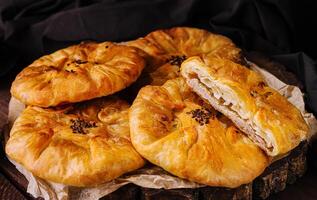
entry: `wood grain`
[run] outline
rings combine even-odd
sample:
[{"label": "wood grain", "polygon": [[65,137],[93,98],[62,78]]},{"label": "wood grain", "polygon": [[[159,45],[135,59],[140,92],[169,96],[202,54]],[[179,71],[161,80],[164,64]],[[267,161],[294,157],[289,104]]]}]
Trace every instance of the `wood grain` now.
[{"label": "wood grain", "polygon": [[8,105],[11,96],[9,90],[9,83],[1,85],[0,92],[0,199],[6,200],[25,199],[34,199],[30,195],[25,192],[27,188],[28,181],[26,179],[21,173],[17,171],[15,167],[6,157],[4,152],[4,148],[2,135],[3,127],[7,123]]},{"label": "wood grain", "polygon": [[6,89],[0,89],[0,132],[2,128],[6,123],[7,121],[8,108],[8,105],[10,97],[10,94],[8,88],[4,88]]},{"label": "wood grain", "polygon": [[3,200],[25,200],[28,199],[12,185],[0,172],[0,199]]},{"label": "wood grain", "polygon": [[2,148],[0,152],[0,170],[3,175],[10,181],[12,182],[15,187],[21,191],[26,191],[28,182],[24,176],[18,171],[17,171],[15,167],[6,157],[3,150],[2,151],[3,147],[1,144],[0,147]]}]

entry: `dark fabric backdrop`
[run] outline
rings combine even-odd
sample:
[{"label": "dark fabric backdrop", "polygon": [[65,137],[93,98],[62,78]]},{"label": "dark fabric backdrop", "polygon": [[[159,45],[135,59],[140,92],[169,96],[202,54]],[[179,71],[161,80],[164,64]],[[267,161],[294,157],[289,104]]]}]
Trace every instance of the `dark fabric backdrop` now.
[{"label": "dark fabric backdrop", "polygon": [[0,77],[8,76],[16,73],[32,61],[40,56],[71,44],[86,40],[106,41],[104,40],[120,41],[127,40],[141,36],[155,29],[184,25],[198,27],[228,36],[241,47],[249,51],[253,50],[263,52],[280,62],[297,75],[304,85],[306,93],[306,100],[310,108],[317,114],[317,68],[316,63],[317,53],[314,49],[317,43],[317,1],[301,0],[302,1],[285,0],[156,0],[79,0],[75,1],[67,0],[0,0]]}]

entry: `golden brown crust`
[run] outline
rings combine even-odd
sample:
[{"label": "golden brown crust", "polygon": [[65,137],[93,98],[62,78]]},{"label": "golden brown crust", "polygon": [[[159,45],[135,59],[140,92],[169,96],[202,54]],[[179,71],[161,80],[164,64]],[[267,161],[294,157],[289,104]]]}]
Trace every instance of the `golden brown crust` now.
[{"label": "golden brown crust", "polygon": [[236,187],[242,184],[251,182],[256,177],[261,174],[269,162],[269,159],[262,150],[255,145],[224,116],[217,112],[209,106],[191,91],[182,78],[177,78],[166,82],[163,86],[147,86],[141,89],[138,95],[130,109],[130,123],[131,139],[132,143],[138,152],[145,158],[151,162],[163,168],[174,175],[200,183],[212,186]]},{"label": "golden brown crust", "polygon": [[197,56],[190,58],[183,63],[181,69],[181,73],[187,82],[194,91],[211,104],[218,110],[229,117],[237,126],[249,135],[252,140],[256,143],[270,155],[274,156],[286,153],[297,146],[302,140],[306,139],[309,127],[305,122],[299,110],[276,91],[268,86],[259,74],[241,65],[225,59],[210,58]]},{"label": "golden brown crust", "polygon": [[204,55],[212,57],[225,58],[238,62],[240,61],[240,51],[229,38],[221,35],[214,34],[205,30],[195,28],[183,27],[170,28],[172,29],[158,30],[150,33],[145,37],[126,43],[127,45],[136,47],[147,53],[148,66],[144,70],[149,73],[152,80],[151,85],[162,85],[167,80],[175,78],[179,76],[179,68],[182,61],[186,58],[197,55]]},{"label": "golden brown crust", "polygon": [[103,98],[70,106],[64,106],[63,108],[47,109],[31,106],[26,108],[14,124],[10,133],[10,137],[6,145],[6,152],[9,157],[21,164],[36,176],[55,182],[61,183],[74,186],[92,186],[109,181],[125,173],[136,169],[143,166],[144,161],[141,157],[134,149],[130,141],[128,115],[129,105],[124,101],[117,99],[107,99]]},{"label": "golden brown crust", "polygon": [[108,42],[100,43],[99,44],[90,42],[72,46],[42,57],[37,60],[20,72],[13,83],[11,89],[11,94],[20,101],[28,105],[34,105],[44,107],[54,106],[72,102],[78,102],[112,94],[128,86],[138,78],[145,64],[145,62],[138,49]]}]

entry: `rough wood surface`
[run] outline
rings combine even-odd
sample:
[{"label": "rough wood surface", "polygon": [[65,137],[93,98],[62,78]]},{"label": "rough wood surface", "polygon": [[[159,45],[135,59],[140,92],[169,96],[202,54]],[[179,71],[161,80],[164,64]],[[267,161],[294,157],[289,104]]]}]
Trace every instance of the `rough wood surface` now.
[{"label": "rough wood surface", "polygon": [[[0,153],[0,170],[3,175],[8,178],[8,180],[12,182],[13,183],[15,187],[22,191],[26,191],[28,182],[24,176],[19,172],[15,169],[15,167],[6,157],[3,150],[1,150]],[[1,147],[2,149],[2,144]]]},{"label": "rough wood surface", "polygon": [[[28,183],[26,179],[20,172],[16,170],[15,166],[6,158],[4,151],[3,139],[2,134],[4,126],[7,122],[8,106],[9,101],[11,96],[9,91],[10,83],[1,81],[0,84],[0,180],[0,200],[5,200],[34,199],[31,195],[25,192],[27,188]],[[40,200],[40,198],[37,199]]]},{"label": "rough wood surface", "polygon": [[27,198],[19,191],[0,173],[0,199],[3,200],[26,200]]},{"label": "rough wood surface", "polygon": [[293,150],[290,155],[272,164],[264,171],[262,175],[255,179],[253,183],[253,199],[264,199],[268,198],[271,194],[279,192],[285,189],[287,184],[293,183],[305,173],[307,164],[306,159],[307,147],[307,143],[301,143],[298,147]]},{"label": "rough wood surface", "polygon": [[121,199],[130,200],[134,200],[139,199],[141,190],[139,189],[141,188],[133,184],[129,184],[125,186],[120,188],[114,192],[109,195],[106,196],[101,199],[102,200],[123,200]]},{"label": "rough wood surface", "polygon": [[[237,200],[266,199],[272,194],[282,191],[286,188],[287,184],[295,182],[300,177],[303,175],[306,169],[306,160],[307,142],[303,142],[286,157],[273,163],[257,178],[251,183],[243,185],[237,188],[232,189],[217,187],[205,187],[197,189],[173,189],[171,190],[159,189],[141,188],[131,184],[123,187],[102,199],[116,200],[121,198],[135,200],[139,199],[146,200],[166,200],[173,199],[196,200]],[[289,182],[289,175],[292,180],[292,182]]]},{"label": "rough wood surface", "polygon": [[[9,101],[10,97],[9,91],[8,88],[4,88],[6,89],[0,89],[0,131],[7,122],[8,106]],[[0,137],[1,139],[1,134]]]}]

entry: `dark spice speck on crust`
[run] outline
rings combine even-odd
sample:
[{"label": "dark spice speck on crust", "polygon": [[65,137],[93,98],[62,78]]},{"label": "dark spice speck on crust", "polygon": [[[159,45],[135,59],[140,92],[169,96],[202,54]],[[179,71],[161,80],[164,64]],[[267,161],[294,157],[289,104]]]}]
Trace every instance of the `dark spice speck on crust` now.
[{"label": "dark spice speck on crust", "polygon": [[88,122],[82,119],[72,119],[70,120],[71,124],[70,128],[71,128],[73,133],[86,134],[84,130],[86,128],[95,128],[97,127],[96,122]]},{"label": "dark spice speck on crust", "polygon": [[190,114],[192,118],[196,121],[202,126],[206,124],[208,124],[210,118],[213,117],[213,113],[209,109],[205,108],[200,108],[202,109],[196,109],[188,112],[185,114]]},{"label": "dark spice speck on crust", "polygon": [[271,92],[266,92],[264,95],[265,98],[267,98],[272,95],[274,94]]},{"label": "dark spice speck on crust", "polygon": [[266,87],[266,84],[262,81],[258,83],[258,87],[263,88],[264,88],[265,85]]},{"label": "dark spice speck on crust", "polygon": [[176,56],[172,55],[168,60],[167,58],[167,62],[173,65],[175,65],[180,66],[185,59],[186,61],[186,56],[184,55],[180,56]]},{"label": "dark spice speck on crust", "polygon": [[77,60],[73,61],[77,64],[84,64],[88,62],[88,61]]},{"label": "dark spice speck on crust", "polygon": [[73,69],[69,70],[66,69],[65,71],[69,73],[75,73],[75,71]]},{"label": "dark spice speck on crust", "polygon": [[258,94],[255,90],[251,90],[250,93],[251,96],[253,97],[257,97],[258,95]]}]

